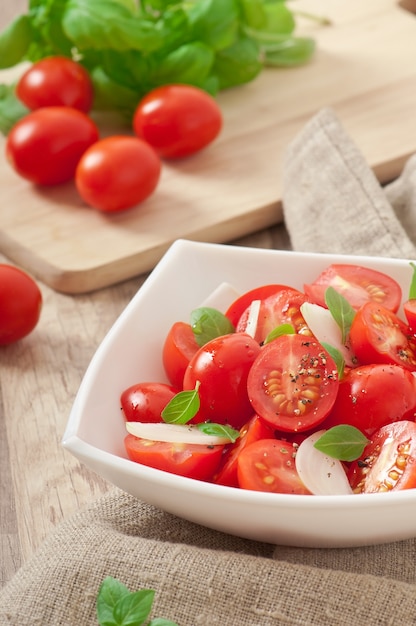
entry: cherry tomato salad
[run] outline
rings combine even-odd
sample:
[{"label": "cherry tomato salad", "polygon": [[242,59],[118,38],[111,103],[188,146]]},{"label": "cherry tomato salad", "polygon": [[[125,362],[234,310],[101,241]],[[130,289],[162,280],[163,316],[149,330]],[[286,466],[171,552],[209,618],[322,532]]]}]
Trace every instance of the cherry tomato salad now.
[{"label": "cherry tomato salad", "polygon": [[125,389],[120,399],[123,418],[126,424],[125,449],[130,460],[158,469],[195,479],[236,488],[287,494],[321,495],[389,492],[416,487],[416,268],[408,292],[404,298],[400,285],[385,273],[352,264],[332,264],[301,291],[283,283],[263,285],[235,297],[235,291],[229,286],[232,302],[225,312],[218,310],[212,301],[190,312],[189,320],[176,320],[164,338],[161,358],[168,382],[141,381]]}]

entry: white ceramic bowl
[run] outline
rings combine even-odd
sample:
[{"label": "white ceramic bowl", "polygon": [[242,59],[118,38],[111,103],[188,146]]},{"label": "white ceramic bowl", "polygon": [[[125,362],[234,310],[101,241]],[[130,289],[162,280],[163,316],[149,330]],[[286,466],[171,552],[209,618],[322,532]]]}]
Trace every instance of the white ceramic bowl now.
[{"label": "white ceramic bowl", "polygon": [[403,293],[407,292],[412,273],[409,261],[275,251],[177,240],[170,248],[108,333],[90,363],[74,403],[63,439],[63,445],[89,468],[123,490],[172,514],[214,529],[251,539],[284,545],[318,547],[346,547],[388,542],[416,536],[416,489],[394,493],[350,496],[304,496],[254,492],[205,483],[177,476],[137,464],[127,459],[124,449],[125,424],[120,412],[119,397],[124,388],[141,381],[166,381],[161,362],[162,341],[173,322],[180,320],[188,321],[191,309],[198,307],[222,282],[228,282],[241,292],[266,283],[283,283],[302,289],[304,282],[310,282],[331,262],[357,263],[388,273],[402,285]]}]

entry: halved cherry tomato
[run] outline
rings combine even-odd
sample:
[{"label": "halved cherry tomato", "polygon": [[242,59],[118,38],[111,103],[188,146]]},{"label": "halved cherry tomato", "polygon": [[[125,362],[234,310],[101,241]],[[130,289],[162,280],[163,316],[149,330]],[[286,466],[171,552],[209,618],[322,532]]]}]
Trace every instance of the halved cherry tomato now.
[{"label": "halved cherry tomato", "polygon": [[160,160],[149,144],[135,137],[115,135],[99,140],[84,153],[77,166],[75,176],[75,184],[80,195],[88,205],[105,212],[114,212],[127,209],[142,202],[155,191],[159,181],[161,170]]},{"label": "halved cherry tomato", "polygon": [[120,399],[122,411],[125,419],[130,422],[132,421],[158,423],[163,421],[161,415],[162,411],[178,392],[178,389],[170,385],[156,382],[143,382],[131,386],[122,392]]},{"label": "halved cherry tomato", "polygon": [[71,180],[74,176],[77,165],[82,155],[99,137],[99,132],[95,124],[84,112],[68,107],[44,107],[30,113],[17,122],[9,132],[6,143],[6,155],[9,162],[19,175],[37,185],[57,185]]},{"label": "halved cherry tomato", "polygon": [[351,486],[355,493],[372,493],[394,491],[416,488],[416,423],[411,421],[401,421],[381,427],[373,436],[370,443],[366,446],[361,457],[351,464],[348,475]]},{"label": "halved cherry tomato", "polygon": [[286,285],[276,284],[268,284],[255,288],[244,293],[235,300],[228,308],[225,314],[232,323],[235,328],[242,315],[254,300],[264,300],[278,293],[282,288],[286,288]]},{"label": "halved cherry tomato", "polygon": [[262,419],[255,415],[240,430],[240,437],[232,444],[225,450],[220,468],[214,479],[215,483],[228,486],[238,487],[237,463],[240,452],[246,447],[255,441],[262,439],[269,439],[273,438],[273,431]]},{"label": "halved cherry tomato", "polygon": [[227,424],[237,429],[241,428],[254,413],[247,395],[247,379],[251,367],[261,349],[258,343],[251,337],[243,333],[234,333],[213,339],[199,349],[190,362],[185,372],[183,384],[184,390],[193,390],[199,382],[200,409],[194,421],[211,421],[216,423]]},{"label": "halved cherry tomato", "polygon": [[325,306],[325,291],[330,285],[346,298],[353,308],[358,309],[367,301],[373,301],[395,312],[397,311],[400,305],[402,294],[400,285],[391,277],[381,272],[360,266],[348,264],[332,264],[321,273],[313,283],[304,285],[305,292],[311,302]]},{"label": "halved cherry tomato", "polygon": [[333,360],[320,344],[297,334],[280,336],[264,346],[251,368],[247,382],[249,398],[254,411],[271,426],[282,431],[299,432],[310,429],[319,424],[326,418],[335,401],[339,385],[336,366]]},{"label": "halved cherry tomato", "polygon": [[69,58],[60,56],[52,56],[37,61],[25,71],[18,81],[16,87],[16,95],[28,108],[33,110],[47,106],[63,106],[72,107],[86,113],[91,109],[94,96],[93,85],[87,70],[81,65]]},{"label": "halved cherry tomato", "polygon": [[403,310],[409,327],[412,332],[416,334],[416,299],[409,299],[403,303]]},{"label": "halved cherry tomato", "polygon": [[400,365],[410,370],[416,370],[416,341],[407,325],[394,313],[388,309],[373,302],[368,302],[358,310],[351,325],[350,332],[350,341],[353,352],[361,364],[388,363]]},{"label": "halved cherry tomato", "polygon": [[199,349],[194,333],[190,324],[180,321],[173,324],[168,333],[164,342],[162,353],[162,359],[165,372],[170,382],[177,388],[182,389],[183,385],[183,380],[186,369],[191,359]]},{"label": "halved cherry tomato", "polygon": [[296,448],[288,442],[274,439],[262,439],[249,445],[243,449],[238,457],[238,480],[240,488],[258,491],[278,493],[310,495],[309,491],[302,482],[296,470],[295,457]]},{"label": "halved cherry tomato", "polygon": [[0,345],[6,345],[19,340],[28,335],[36,326],[39,320],[42,306],[42,294],[37,284],[32,277],[22,270],[14,266],[4,264],[0,264]]},{"label": "halved cherry tomato", "polygon": [[383,426],[397,421],[410,419],[414,421],[416,414],[416,378],[411,372],[397,365],[385,364],[371,364],[349,370],[340,382],[338,393],[333,407],[328,417],[322,425],[325,430],[340,424],[348,424],[356,427],[369,437],[377,430]]},{"label": "halved cherry tomato", "polygon": [[191,85],[172,85],[160,86],[148,93],[139,103],[133,117],[133,128],[136,135],[146,141],[154,148],[161,158],[169,159],[186,157],[207,147],[218,135],[222,127],[222,113],[214,98],[204,91]]},{"label": "halved cherry tomato", "polygon": [[260,300],[260,306],[254,338],[260,343],[264,342],[269,333],[277,327],[283,324],[289,324],[293,326],[296,332],[312,336],[300,311],[300,307],[306,300],[306,295],[295,289],[282,285],[275,285],[273,292],[268,295],[263,294],[262,298],[254,298],[242,312],[236,324],[236,332],[245,332],[250,316],[250,311],[251,303],[255,300]]},{"label": "halved cherry tomato", "polygon": [[194,444],[185,444],[151,441],[138,438],[128,433],[124,441],[127,454],[130,460],[157,469],[202,481],[210,481],[217,470],[222,456],[224,446],[209,446]]}]

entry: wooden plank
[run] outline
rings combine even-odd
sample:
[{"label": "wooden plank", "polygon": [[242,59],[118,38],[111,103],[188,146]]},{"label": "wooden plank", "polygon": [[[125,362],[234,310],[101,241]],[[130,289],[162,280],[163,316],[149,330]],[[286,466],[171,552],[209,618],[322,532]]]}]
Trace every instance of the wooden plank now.
[{"label": "wooden plank", "polygon": [[164,165],[161,182],[154,196],[135,209],[110,217],[84,207],[71,184],[47,191],[37,190],[16,176],[4,160],[0,162],[2,201],[0,208],[0,250],[15,262],[26,267],[56,290],[71,293],[87,292],[150,270],[174,240],[180,237],[223,242],[251,233],[281,221],[281,165],[287,145],[319,108],[332,106],[381,181],[385,182],[397,176],[408,156],[416,150],[416,65],[416,18],[391,0],[315,2],[303,0],[299,6],[331,16],[333,23],[331,27],[304,26],[317,40],[317,54],[310,64],[290,70],[267,70],[249,85],[221,93],[218,99],[224,113],[224,130],[220,138],[204,152],[190,159]]}]

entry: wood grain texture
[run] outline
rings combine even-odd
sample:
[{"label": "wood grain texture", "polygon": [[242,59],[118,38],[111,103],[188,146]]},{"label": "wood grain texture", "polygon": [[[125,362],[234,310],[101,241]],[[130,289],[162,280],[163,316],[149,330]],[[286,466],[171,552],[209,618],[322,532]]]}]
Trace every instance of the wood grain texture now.
[{"label": "wood grain texture", "polygon": [[386,182],[397,176],[408,156],[416,150],[416,64],[416,18],[393,0],[352,0],[299,0],[296,6],[330,16],[333,24],[327,28],[300,21],[301,31],[312,34],[317,40],[317,51],[312,63],[295,69],[265,71],[251,84],[219,94],[218,99],[224,114],[224,131],[218,140],[205,151],[190,159],[164,165],[161,182],[155,194],[138,208],[113,216],[106,216],[83,205],[71,184],[51,190],[36,190],[14,174],[4,160],[0,160],[0,184],[2,191],[0,210],[0,250],[15,262],[28,267],[47,284],[62,292],[81,293],[100,288],[150,270],[173,241],[178,238],[225,242],[281,222],[281,168],[285,147],[312,115],[325,106],[332,106],[381,181]]}]

